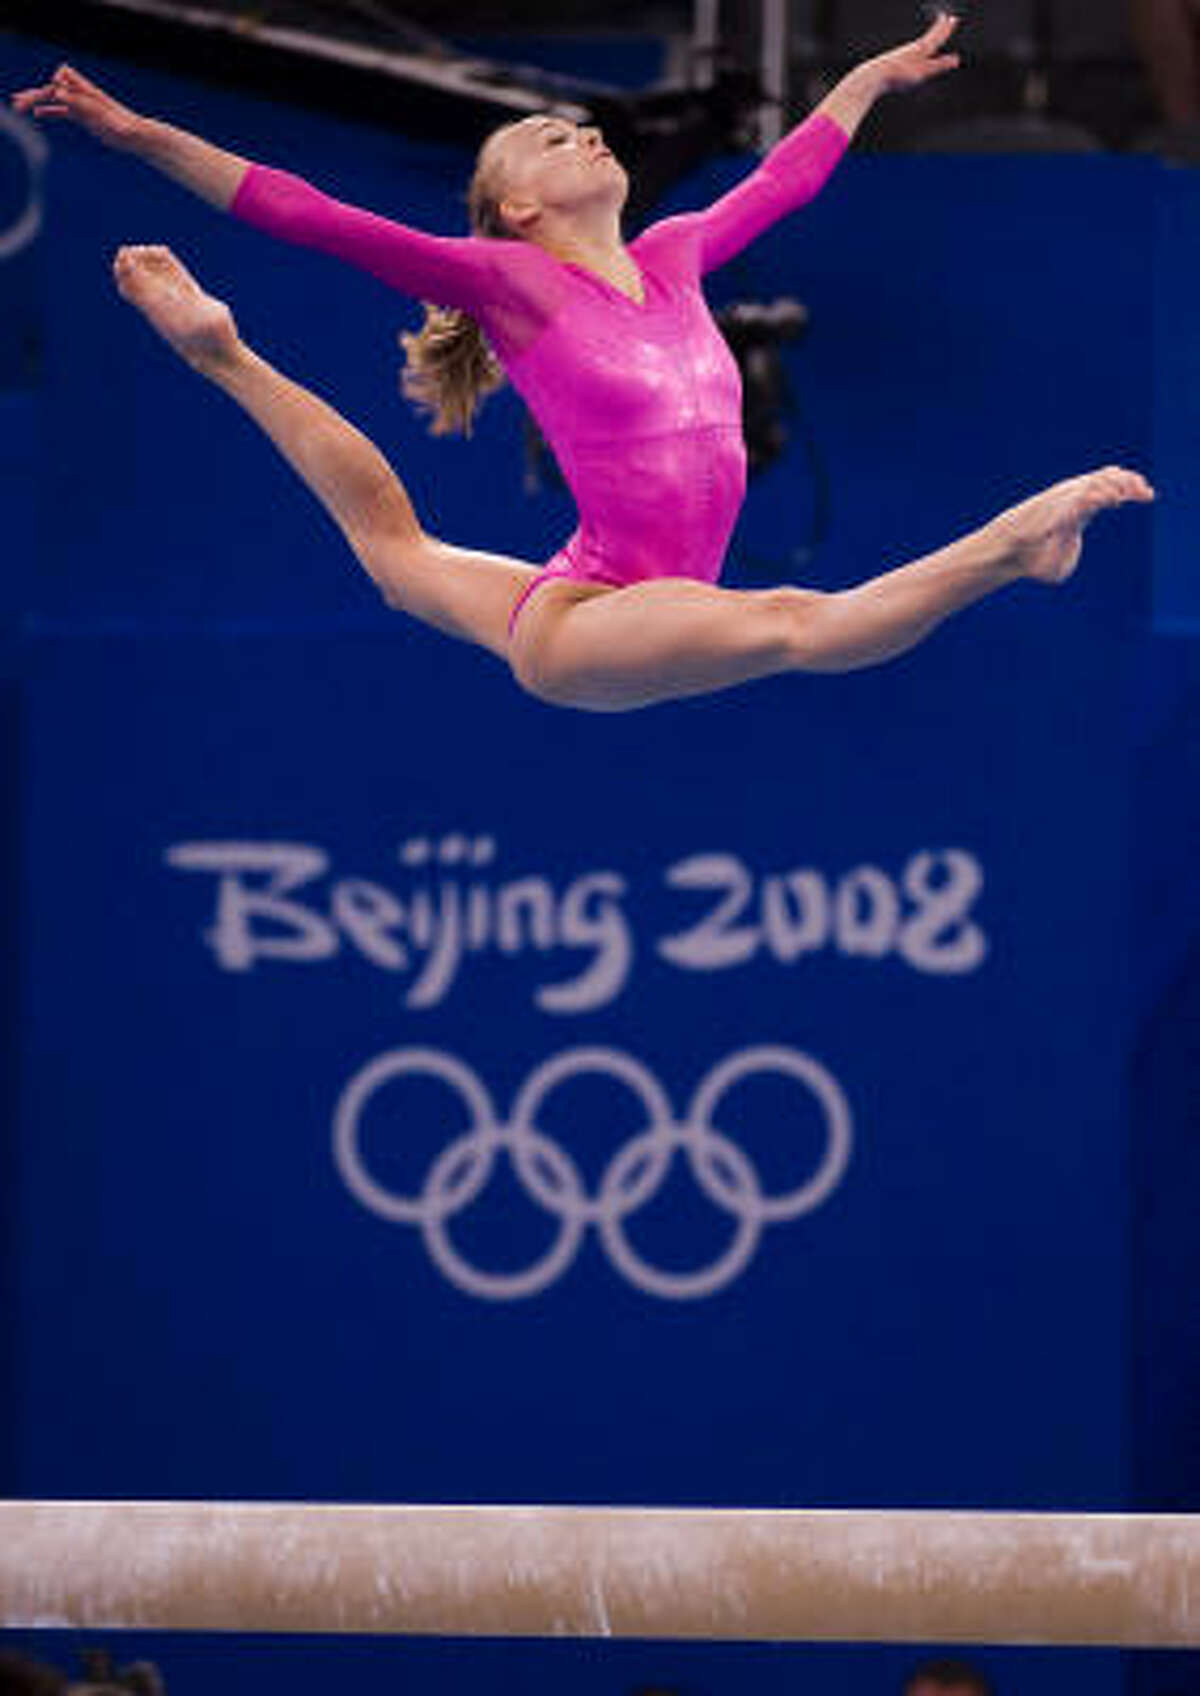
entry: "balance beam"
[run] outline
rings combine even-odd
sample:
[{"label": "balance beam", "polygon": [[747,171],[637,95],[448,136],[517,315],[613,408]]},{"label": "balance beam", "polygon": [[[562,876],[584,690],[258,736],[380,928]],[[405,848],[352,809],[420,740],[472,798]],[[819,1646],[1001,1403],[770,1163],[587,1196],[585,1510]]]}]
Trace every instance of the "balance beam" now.
[{"label": "balance beam", "polygon": [[297,1505],[257,1503],[0,1501],[0,1627],[210,1632],[376,1634],[1147,1647],[1200,1647],[1200,1516],[893,1511],[690,1510],[572,1507]]}]

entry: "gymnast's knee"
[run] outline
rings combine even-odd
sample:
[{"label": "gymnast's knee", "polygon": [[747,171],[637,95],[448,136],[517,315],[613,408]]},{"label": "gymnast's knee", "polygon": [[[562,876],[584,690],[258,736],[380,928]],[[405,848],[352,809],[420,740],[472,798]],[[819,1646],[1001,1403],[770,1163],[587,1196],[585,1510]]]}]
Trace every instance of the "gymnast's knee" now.
[{"label": "gymnast's knee", "polygon": [[349,534],[349,539],[354,553],[375,583],[384,601],[393,610],[411,612],[426,598],[419,593],[424,577],[438,570],[436,555],[437,540],[411,524],[384,524],[366,526]]},{"label": "gymnast's knee", "polygon": [[825,592],[788,585],[762,592],[767,643],[776,645],[779,664],[804,670],[814,663],[820,644],[819,628],[821,611],[831,598]]},{"label": "gymnast's knee", "polygon": [[514,678],[527,693],[548,704],[560,706],[575,706],[573,671],[561,653],[561,645],[522,631],[519,623],[510,643],[509,660]]}]

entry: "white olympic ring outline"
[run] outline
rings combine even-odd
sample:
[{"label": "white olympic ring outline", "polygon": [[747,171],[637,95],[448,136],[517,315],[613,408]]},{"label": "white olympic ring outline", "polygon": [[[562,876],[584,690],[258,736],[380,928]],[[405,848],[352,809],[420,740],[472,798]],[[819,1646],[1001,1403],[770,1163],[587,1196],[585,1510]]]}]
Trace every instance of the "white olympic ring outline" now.
[{"label": "white olympic ring outline", "polygon": [[[334,1159],[343,1181],[361,1205],[385,1220],[419,1228],[430,1258],[451,1284],[481,1300],[512,1301],[540,1294],[570,1268],[589,1226],[594,1226],[611,1263],[633,1286],[652,1296],[679,1301],[708,1297],[731,1284],[747,1267],[767,1226],[795,1220],[819,1207],[839,1185],[849,1165],[853,1139],[850,1105],[835,1077],[810,1055],[780,1046],[758,1046],[730,1055],[705,1074],[684,1117],[677,1121],[662,1085],[640,1061],[616,1049],[596,1046],[566,1050],[538,1065],[517,1093],[508,1124],[501,1122],[485,1085],[466,1063],[437,1049],[418,1047],[390,1051],[369,1062],[348,1082],[334,1116]],[[789,1077],[815,1097],[825,1119],[825,1146],[817,1168],[805,1182],[782,1194],[766,1195],[747,1153],[721,1132],[713,1116],[730,1090],[749,1076],[766,1073]],[[470,1113],[473,1127],[450,1142],[432,1162],[419,1195],[398,1194],[379,1182],[368,1169],[361,1147],[360,1126],[366,1105],[377,1092],[398,1079],[416,1076],[437,1079],[458,1095]],[[624,1223],[656,1195],[680,1151],[703,1195],[737,1222],[731,1242],[711,1264],[694,1272],[668,1272],[649,1263],[632,1245]],[[592,1197],[576,1164],[567,1149],[538,1130],[537,1116],[549,1094],[564,1081],[588,1073],[598,1073],[626,1086],[644,1108],[647,1125],[612,1156]],[[487,1272],[466,1260],[450,1238],[450,1222],[474,1203],[488,1183],[503,1151],[530,1199],[558,1221],[558,1232],[541,1257],[516,1273]]]},{"label": "white olympic ring outline", "polygon": [[28,175],[28,194],[25,206],[14,222],[0,232],[0,261],[11,258],[35,241],[41,230],[43,219],[43,207],[40,189],[41,176],[49,151],[45,139],[33,125],[0,104],[0,131],[13,141],[25,164]]}]

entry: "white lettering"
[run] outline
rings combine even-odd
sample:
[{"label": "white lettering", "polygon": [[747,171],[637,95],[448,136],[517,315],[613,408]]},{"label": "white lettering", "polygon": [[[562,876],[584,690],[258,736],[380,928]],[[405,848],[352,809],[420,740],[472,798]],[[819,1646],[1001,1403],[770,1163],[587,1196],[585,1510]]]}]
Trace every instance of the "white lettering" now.
[{"label": "white lettering", "polygon": [[427,958],[407,997],[407,1006],[421,1008],[438,1005],[447,995],[457,975],[463,953],[463,929],[460,891],[456,884],[446,881],[440,884],[436,892],[422,890],[414,897],[410,910],[410,929],[414,942],[427,952]]},{"label": "white lettering", "polygon": [[410,962],[409,950],[391,932],[403,929],[405,916],[402,904],[388,891],[376,884],[361,879],[346,879],[334,885],[331,901],[331,915],[333,920],[371,962],[383,969],[394,972],[406,969]]},{"label": "white lettering", "polygon": [[[977,970],[988,954],[987,938],[967,917],[984,884],[979,861],[961,849],[918,853],[905,864],[898,882],[878,866],[862,865],[832,881],[810,866],[766,875],[757,886],[753,872],[735,855],[715,853],[695,856],[672,865],[664,875],[668,887],[706,891],[720,897],[698,922],[657,942],[659,954],[684,970],[710,971],[742,965],[756,957],[764,944],[772,957],[786,966],[832,945],[847,957],[880,960],[896,953],[917,970],[941,975]],[[904,898],[915,905],[915,911],[905,911]]]},{"label": "white lettering", "polygon": [[555,941],[555,900],[553,888],[548,881],[538,878],[528,878],[506,886],[497,901],[497,941],[502,952],[515,954],[530,945],[542,951],[552,948]]},{"label": "white lettering", "polygon": [[[978,969],[988,955],[988,939],[977,925],[967,922],[967,912],[983,888],[983,871],[972,855],[960,850],[947,850],[939,854],[923,852],[910,859],[904,874],[904,891],[917,905],[917,911],[903,926],[899,940],[899,950],[906,962],[926,972],[945,974],[964,973]],[[940,873],[941,883],[935,883],[935,876]]]},{"label": "white lettering", "polygon": [[764,881],[763,922],[767,943],[776,958],[785,963],[790,963],[805,953],[815,952],[827,944],[831,930],[831,907],[827,884],[820,874],[811,870],[798,870],[782,876],[771,876]]},{"label": "white lettering", "polygon": [[575,880],[565,892],[559,918],[559,938],[565,946],[596,949],[595,958],[576,980],[542,988],[535,997],[539,1007],[548,1012],[575,1013],[591,1010],[615,1000],[628,981],[634,952],[631,929],[619,903],[626,891],[625,881],[615,874],[600,872]]},{"label": "white lettering", "polygon": [[754,884],[747,868],[734,856],[726,854],[695,855],[668,868],[665,882],[673,888],[721,893],[721,899],[697,924],[676,936],[664,938],[658,944],[658,952],[673,963],[691,970],[712,971],[739,965],[751,959],[759,948],[760,934],[756,926],[735,924],[751,902]]},{"label": "white lettering", "polygon": [[900,902],[894,884],[884,872],[872,866],[864,866],[854,870],[840,881],[835,900],[835,923],[838,945],[843,953],[880,959],[886,957],[893,949],[899,924]]},{"label": "white lettering", "polygon": [[[219,843],[182,843],[167,851],[168,863],[179,869],[212,872],[219,878],[215,924],[204,936],[224,970],[249,971],[259,959],[313,962],[336,956],[340,944],[335,927],[300,903],[284,899],[285,895],[317,879],[328,869],[328,856],[320,849],[297,844]],[[266,888],[253,888],[246,880],[253,876],[267,877]],[[260,928],[264,924],[275,928],[269,932]]]},{"label": "white lettering", "polygon": [[[408,975],[404,1003],[413,1010],[437,1007],[454,991],[469,956],[552,960],[568,951],[584,957],[574,973],[532,986],[534,1004],[551,1015],[576,1015],[613,1003],[626,989],[636,961],[636,934],[627,910],[628,880],[610,869],[586,872],[563,886],[539,874],[494,881],[495,840],[454,835],[410,839],[397,849],[402,890],[356,876],[328,880],[331,859],[324,849],[305,843],[196,841],[170,846],[165,860],[177,870],[206,873],[216,879],[214,918],[202,935],[223,971],[248,972],[261,962],[313,964],[335,957],[346,944],[371,966],[396,976]],[[916,971],[943,976],[977,971],[989,955],[989,939],[972,914],[985,882],[979,860],[961,848],[912,854],[895,878],[879,865],[863,864],[833,878],[810,865],[758,874],[735,854],[710,852],[678,859],[662,873],[666,890],[704,897],[704,912],[654,941],[657,955],[682,971],[707,973],[735,969],[761,958],[789,968],[829,951],[866,962],[897,956]]]}]

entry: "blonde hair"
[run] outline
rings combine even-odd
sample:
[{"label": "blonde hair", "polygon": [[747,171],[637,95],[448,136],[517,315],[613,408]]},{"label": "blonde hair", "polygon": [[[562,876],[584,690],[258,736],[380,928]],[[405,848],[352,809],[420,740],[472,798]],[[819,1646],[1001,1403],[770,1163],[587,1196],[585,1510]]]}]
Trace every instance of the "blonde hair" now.
[{"label": "blonde hair", "polygon": [[[504,372],[478,323],[467,312],[425,304],[425,321],[419,333],[403,333],[399,338],[407,360],[400,379],[403,393],[431,416],[430,429],[435,436],[458,432],[470,436],[475,416],[486,398],[504,384]],[[512,236],[503,218],[485,143],[479,155],[468,193],[468,214],[473,235],[502,240]]]}]

